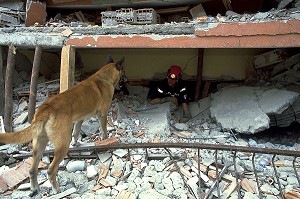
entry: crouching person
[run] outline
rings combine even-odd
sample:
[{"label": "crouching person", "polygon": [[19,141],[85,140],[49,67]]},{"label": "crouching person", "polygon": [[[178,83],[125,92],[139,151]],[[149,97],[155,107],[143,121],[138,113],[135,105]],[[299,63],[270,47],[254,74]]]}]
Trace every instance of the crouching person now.
[{"label": "crouching person", "polygon": [[159,104],[167,102],[171,102],[175,104],[177,107],[177,105],[181,105],[183,109],[183,116],[179,121],[179,122],[184,123],[188,121],[191,117],[191,115],[189,109],[189,99],[187,93],[187,88],[185,83],[181,78],[182,71],[181,67],[173,65],[168,70],[167,74],[167,78],[161,80],[155,88],[152,88],[151,92],[149,93],[150,103],[151,104]]}]

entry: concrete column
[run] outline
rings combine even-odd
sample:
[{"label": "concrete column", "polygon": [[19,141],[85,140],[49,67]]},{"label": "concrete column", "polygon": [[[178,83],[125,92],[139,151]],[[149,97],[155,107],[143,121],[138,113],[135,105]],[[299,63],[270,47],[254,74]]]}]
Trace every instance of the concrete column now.
[{"label": "concrete column", "polygon": [[39,74],[40,65],[42,53],[42,49],[41,46],[36,46],[35,50],[35,54],[34,56],[32,72],[31,76],[30,91],[29,99],[28,114],[28,122],[32,123],[30,122],[32,121],[35,111],[36,99],[37,89],[37,85]]},{"label": "concrete column", "polygon": [[4,47],[0,46],[0,94],[1,92],[0,97],[0,116],[4,116],[4,109],[5,99],[4,95],[5,91],[4,82],[4,72],[3,55],[3,48]]},{"label": "concrete column", "polygon": [[73,46],[67,45],[69,46],[64,46],[62,49],[61,55],[61,59],[60,78],[60,93],[67,90],[69,88],[74,85],[75,64],[75,48],[71,47]]},{"label": "concrete column", "polygon": [[15,67],[16,48],[11,44],[9,46],[7,61],[7,64],[5,78],[5,102],[4,119],[4,123],[6,131],[12,131],[12,119],[13,99],[13,74]]}]

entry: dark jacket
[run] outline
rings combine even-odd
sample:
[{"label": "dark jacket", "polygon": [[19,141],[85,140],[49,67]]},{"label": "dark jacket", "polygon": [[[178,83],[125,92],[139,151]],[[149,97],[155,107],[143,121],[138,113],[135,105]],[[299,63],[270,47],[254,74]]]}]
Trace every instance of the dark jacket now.
[{"label": "dark jacket", "polygon": [[168,79],[162,79],[158,84],[158,85],[151,89],[150,90],[149,97],[151,100],[157,98],[162,98],[172,96],[172,97],[176,97],[178,101],[178,104],[186,103],[190,102],[189,101],[187,93],[187,88],[184,81],[180,79],[178,80],[173,88],[168,85]]}]

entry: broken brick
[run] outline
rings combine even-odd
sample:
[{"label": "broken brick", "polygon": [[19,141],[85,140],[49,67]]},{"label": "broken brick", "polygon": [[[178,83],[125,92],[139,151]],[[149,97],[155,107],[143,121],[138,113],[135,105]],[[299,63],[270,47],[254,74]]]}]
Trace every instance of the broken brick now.
[{"label": "broken brick", "polygon": [[34,25],[35,23],[42,24],[40,25],[45,24],[46,20],[47,13],[46,10],[46,4],[38,2],[29,1],[28,6],[25,23],[25,26],[28,27]]},{"label": "broken brick", "polygon": [[12,169],[8,171],[1,176],[2,177],[9,188],[12,188],[16,186],[20,183],[22,182],[29,177],[29,168],[28,164],[24,163],[21,163]]},{"label": "broken brick", "polygon": [[118,138],[114,137],[113,137],[103,140],[100,141],[98,140],[95,141],[95,146],[110,145],[119,143],[118,142]]},{"label": "broken brick", "polygon": [[0,178],[0,190],[1,188],[0,193],[2,193],[8,190],[8,187],[5,181],[5,180],[1,175]]}]

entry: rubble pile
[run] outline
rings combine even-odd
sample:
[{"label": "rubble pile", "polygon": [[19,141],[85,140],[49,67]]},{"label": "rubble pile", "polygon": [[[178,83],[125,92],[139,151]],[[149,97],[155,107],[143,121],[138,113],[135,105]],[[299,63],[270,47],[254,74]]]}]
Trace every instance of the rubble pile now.
[{"label": "rubble pile", "polygon": [[[67,16],[63,16],[58,14],[52,19],[45,24],[45,26],[56,27],[68,26],[73,27],[83,27],[92,26],[94,27],[100,25],[104,28],[115,27],[122,25],[144,25],[144,27],[152,26],[159,23],[159,16],[154,9],[150,8],[146,8],[137,10],[123,8],[115,11],[109,11],[101,12],[102,17],[100,22],[95,18],[89,17],[94,21],[89,21],[85,18],[83,21],[82,18],[78,18],[77,14],[73,13]],[[199,18],[189,18],[184,20],[180,17],[178,20],[167,22],[170,23],[186,23],[196,25],[203,25],[207,23],[218,23],[241,22],[261,22],[281,20],[300,20],[300,12],[299,7],[288,9],[272,9],[266,12],[260,12],[252,14],[241,14],[231,11],[227,11],[223,17],[220,13],[216,16],[206,16]],[[89,15],[81,13],[82,16]]]},{"label": "rubble pile", "polygon": [[[185,148],[178,148],[162,149],[154,148],[152,149],[133,149],[127,150],[121,149],[103,152],[94,153],[88,151],[76,152],[70,152],[70,156],[75,155],[82,158],[66,158],[60,165],[58,180],[64,192],[51,197],[60,198],[69,195],[73,198],[149,198],[149,194],[155,198],[199,198],[199,174],[201,179],[203,194],[210,194],[216,197],[221,193],[221,198],[237,197],[236,187],[241,185],[241,193],[244,198],[259,198],[252,162],[252,154],[239,152],[236,157],[237,169],[234,168],[233,151],[218,151],[218,165],[215,164],[214,150],[201,150],[201,160],[198,159],[197,149]],[[136,144],[141,143],[157,143],[161,142],[219,144],[287,150],[300,150],[300,138],[291,136],[292,134],[283,135],[279,138],[266,136],[249,139],[232,133],[229,127],[228,131],[213,120],[212,115],[214,108],[214,100],[225,101],[221,96],[225,89],[215,93],[213,97],[208,97],[192,104],[192,118],[188,123],[182,124],[178,123],[177,113],[181,111],[170,103],[157,107],[147,104],[147,88],[134,86],[128,86],[130,95],[118,95],[113,101],[109,114],[109,139],[101,141],[99,137],[98,122],[95,117],[86,120],[81,130],[80,147],[97,146],[105,144],[124,143]],[[24,155],[32,150],[30,145],[19,146],[15,145],[4,145],[0,147],[2,153],[12,155],[8,157],[4,155],[1,170],[2,198],[25,198],[29,193],[28,174],[31,158],[26,159]],[[259,177],[260,188],[267,198],[274,198],[280,195],[280,189],[274,180],[274,171],[270,163],[270,156],[255,154],[256,167]],[[275,161],[282,188],[286,195],[298,194],[297,188],[299,185],[292,165],[293,157],[287,156],[276,156]],[[34,198],[40,198],[51,195],[51,188],[47,177],[46,170],[51,160],[51,156],[44,156],[40,165],[41,171],[39,175],[39,180],[41,184],[41,193]],[[23,96],[20,101],[16,101],[14,118],[20,118],[14,122],[14,129],[23,128],[27,125],[24,115],[20,121],[21,114],[26,112],[28,102]],[[37,107],[45,100],[52,91],[57,91],[59,86],[57,82],[48,83],[40,83],[38,87]],[[23,84],[13,90],[21,96],[25,94],[28,88],[27,84]],[[219,182],[219,193],[209,188],[216,186],[216,166],[222,178]],[[294,100],[298,95],[291,91],[287,96],[284,90],[284,96]],[[236,171],[242,176],[238,186],[235,179]],[[249,92],[250,87],[231,87]],[[250,88],[257,91],[263,99],[263,92],[255,88]],[[49,144],[45,150],[51,150],[53,146]],[[246,112],[254,108],[250,105],[248,110],[244,107]],[[270,111],[270,107],[259,107]],[[266,92],[275,90],[264,88]],[[17,179],[10,177],[17,174]],[[258,162],[266,161],[264,165]],[[299,173],[298,165],[295,170]],[[243,91],[238,94],[244,96]],[[276,107],[282,108],[281,104]]]},{"label": "rubble pile", "polygon": [[23,22],[24,24],[26,12],[24,10],[24,3],[22,2],[16,2],[12,3],[6,2],[0,2],[0,27],[13,26],[20,26]]},{"label": "rubble pile", "polygon": [[[255,22],[266,21],[300,19],[299,1],[282,0],[279,3],[277,8],[273,8],[266,12],[260,12],[249,14],[238,13],[234,12],[229,9],[223,17],[221,14],[215,16],[207,15],[201,4],[198,5],[188,10],[184,16],[172,16],[165,18],[167,19],[160,20],[160,15],[152,8],[143,8],[139,9],[127,8],[122,8],[111,11],[100,11],[96,14],[94,10],[92,13],[78,11],[68,14],[69,15],[58,13],[52,17],[42,23],[40,18],[38,23],[29,24],[32,26],[43,26],[60,27],[64,26],[77,27],[101,26],[106,27],[116,26],[121,24],[134,25],[147,25],[165,23],[182,23],[182,22],[196,24],[200,22],[209,22],[211,23],[216,22],[220,23],[235,22]],[[24,26],[26,15],[24,2],[20,1],[6,2],[0,2],[0,27],[9,27]],[[29,16],[30,20],[35,18],[33,16]],[[34,2],[32,6],[35,6]]]}]

